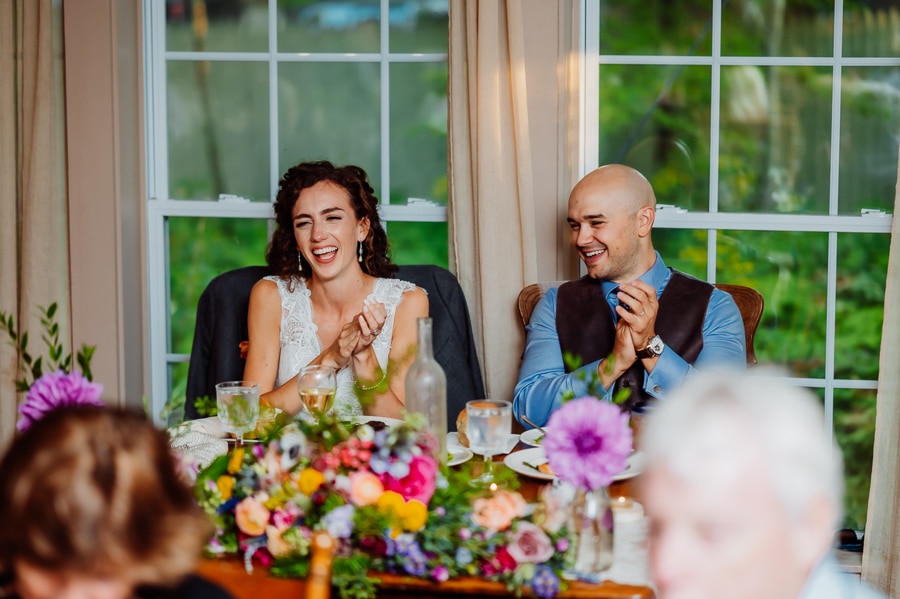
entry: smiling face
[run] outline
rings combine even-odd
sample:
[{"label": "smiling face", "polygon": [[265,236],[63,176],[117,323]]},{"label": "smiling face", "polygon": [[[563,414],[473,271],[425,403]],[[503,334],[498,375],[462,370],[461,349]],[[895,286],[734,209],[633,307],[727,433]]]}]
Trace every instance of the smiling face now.
[{"label": "smiling face", "polygon": [[368,218],[357,220],[351,204],[350,196],[343,188],[329,181],[322,181],[301,191],[292,211],[294,234],[298,249],[318,277],[331,278],[351,267],[359,268],[357,260],[357,244],[365,239],[369,230]]},{"label": "smiling face", "polygon": [[608,165],[593,171],[577,184],[570,195],[567,222],[571,230],[570,239],[588,269],[588,275],[594,278],[619,282],[631,282],[651,268],[656,258],[650,240],[650,232],[653,224],[655,200],[649,183],[633,169],[619,165]]}]

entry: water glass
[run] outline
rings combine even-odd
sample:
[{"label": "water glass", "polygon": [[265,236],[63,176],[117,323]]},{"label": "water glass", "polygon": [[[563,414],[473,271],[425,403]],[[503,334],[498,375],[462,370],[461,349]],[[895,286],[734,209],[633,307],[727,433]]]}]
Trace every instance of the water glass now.
[{"label": "water glass", "polygon": [[488,485],[494,482],[493,460],[492,456],[505,453],[508,439],[511,432],[512,414],[511,402],[500,400],[473,400],[466,403],[467,420],[466,431],[470,448],[473,452],[484,456],[484,469],[481,476],[473,480],[473,484]]},{"label": "water glass", "polygon": [[297,386],[302,408],[305,412],[315,417],[328,412],[333,407],[336,391],[336,374],[335,369],[329,366],[317,365],[309,365],[302,368],[297,377]]},{"label": "water glass", "polygon": [[253,430],[256,426],[259,415],[260,388],[258,383],[247,381],[227,381],[216,384],[216,389],[218,417],[225,431],[234,434],[239,448],[243,443],[243,435]]}]

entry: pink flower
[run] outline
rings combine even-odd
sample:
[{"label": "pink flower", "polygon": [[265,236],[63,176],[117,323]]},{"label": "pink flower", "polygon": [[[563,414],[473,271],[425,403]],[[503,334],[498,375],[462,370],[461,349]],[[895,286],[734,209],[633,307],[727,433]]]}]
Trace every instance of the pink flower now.
[{"label": "pink flower", "polygon": [[527,505],[523,497],[518,493],[500,489],[493,496],[476,498],[473,504],[472,519],[477,525],[490,530],[503,530],[510,526],[513,520],[524,515]]},{"label": "pink flower", "polygon": [[437,462],[429,455],[416,455],[411,461],[408,475],[398,480],[386,474],[381,476],[386,490],[398,492],[405,500],[415,499],[427,505],[435,491],[436,485]]},{"label": "pink flower", "polygon": [[614,476],[625,469],[626,461],[632,450],[632,433],[628,423],[629,416],[616,405],[593,397],[581,397],[567,402],[552,414],[547,424],[547,432],[542,442],[551,468],[560,479],[586,490],[593,490],[610,485]]},{"label": "pink flower", "polygon": [[75,371],[68,373],[58,369],[56,372],[45,374],[32,384],[27,394],[25,402],[19,406],[18,410],[22,417],[17,423],[17,430],[24,431],[32,424],[54,409],[65,406],[87,406],[104,407],[104,403],[99,398],[104,387],[100,384],[90,382],[79,372]]},{"label": "pink flower", "polygon": [[527,521],[521,521],[512,535],[508,548],[509,554],[519,563],[541,563],[550,559],[554,553],[553,545],[550,539],[542,529]]}]

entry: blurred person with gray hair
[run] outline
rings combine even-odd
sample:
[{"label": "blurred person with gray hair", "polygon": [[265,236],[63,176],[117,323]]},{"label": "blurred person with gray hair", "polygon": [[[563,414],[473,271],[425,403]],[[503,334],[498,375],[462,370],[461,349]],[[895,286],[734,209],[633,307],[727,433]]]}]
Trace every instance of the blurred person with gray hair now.
[{"label": "blurred person with gray hair", "polygon": [[647,419],[640,444],[648,459],[640,493],[651,523],[650,542],[651,570],[661,599],[875,599],[883,597],[850,574],[841,572],[831,552],[833,536],[842,519],[843,480],[841,455],[826,425],[821,403],[811,392],[758,372],[700,372],[658,406]]}]

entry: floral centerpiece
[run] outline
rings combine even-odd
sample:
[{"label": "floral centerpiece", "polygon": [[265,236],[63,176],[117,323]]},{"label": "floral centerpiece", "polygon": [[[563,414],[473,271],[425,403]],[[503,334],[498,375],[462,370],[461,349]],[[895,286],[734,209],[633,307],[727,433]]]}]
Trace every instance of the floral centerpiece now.
[{"label": "floral centerpiece", "polygon": [[559,574],[567,564],[569,541],[563,518],[545,503],[528,504],[514,488],[515,478],[508,477],[497,491],[468,485],[471,475],[467,464],[450,471],[432,457],[438,444],[418,417],[412,414],[402,425],[376,430],[369,424],[354,426],[325,416],[317,423],[298,421],[272,433],[261,442],[220,457],[199,473],[195,486],[200,504],[213,518],[218,529],[207,547],[213,553],[243,555],[248,568],[254,563],[266,566],[276,575],[302,577],[308,574],[312,531],[326,529],[339,543],[331,572],[342,597],[374,597],[378,572],[390,572],[440,581],[460,575],[478,576],[502,582],[517,595],[526,589],[541,597],[552,597],[560,590]]},{"label": "floral centerpiece", "polygon": [[543,443],[549,465],[558,479],[573,486],[577,491],[570,505],[569,529],[573,539],[573,566],[570,573],[574,577],[595,581],[613,564],[613,517],[607,489],[616,475],[625,470],[633,445],[632,431],[629,425],[629,415],[615,403],[601,401],[592,395],[566,401],[550,417]]}]

